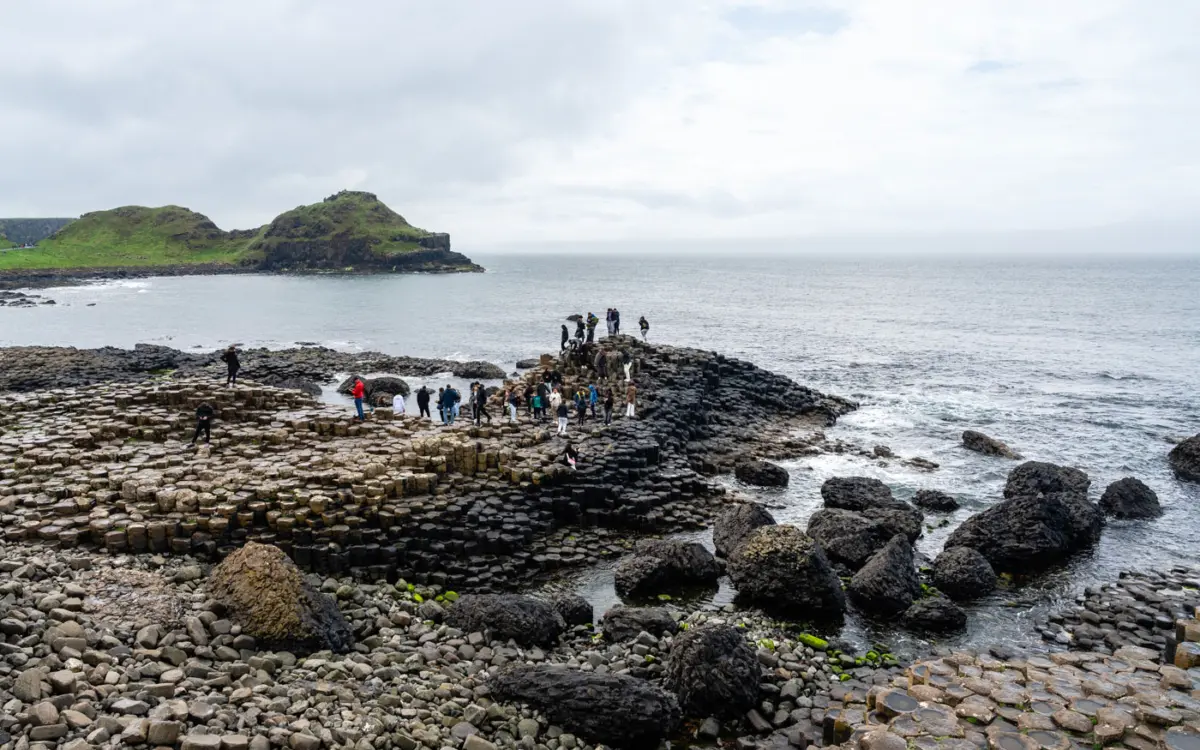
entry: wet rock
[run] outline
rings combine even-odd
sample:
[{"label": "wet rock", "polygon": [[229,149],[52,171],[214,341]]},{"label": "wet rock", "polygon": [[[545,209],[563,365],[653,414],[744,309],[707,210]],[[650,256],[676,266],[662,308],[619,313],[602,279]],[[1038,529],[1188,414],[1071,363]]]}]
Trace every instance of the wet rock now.
[{"label": "wet rock", "polygon": [[666,633],[675,633],[678,629],[678,622],[667,609],[653,607],[629,607],[618,605],[606,612],[602,618],[601,625],[606,636],[609,640],[618,642],[633,639],[644,631],[657,638]]},{"label": "wet rock", "polygon": [[832,563],[843,565],[851,571],[857,571],[899,531],[895,528],[880,521],[872,520],[859,513],[835,508],[824,508],[815,512],[810,518],[807,530],[808,535],[819,543]]},{"label": "wet rock", "polygon": [[978,549],[997,572],[1033,572],[1076,551],[1090,546],[1099,540],[1104,521],[1099,508],[1087,500],[1087,488],[1090,482],[1086,474],[1076,469],[1036,462],[1026,462],[1012,471],[1005,489],[1006,500],[971,517],[952,533],[946,543],[946,548],[965,546]]},{"label": "wet rock", "polygon": [[463,595],[449,610],[446,616],[446,624],[465,632],[489,632],[493,639],[504,640],[511,639],[523,645],[553,645],[565,630],[567,624],[552,604],[528,596],[504,594],[500,595],[485,595]]},{"label": "wet rock", "polygon": [[251,542],[230,555],[214,569],[208,582],[208,589],[213,598],[224,605],[246,633],[264,643],[288,650],[301,651],[327,649],[339,652],[348,650],[353,644],[353,636],[349,625],[333,600],[307,584],[296,565],[278,547]]},{"label": "wet rock", "polygon": [[675,731],[681,720],[680,708],[674,696],[646,681],[623,675],[598,674],[545,666],[516,665],[502,670],[488,681],[493,698],[503,701],[517,701],[528,704],[545,715],[553,723],[587,740],[621,747],[650,748]]},{"label": "wet rock", "polygon": [[877,615],[891,615],[905,611],[912,603],[921,590],[914,564],[913,548],[905,536],[897,535],[853,576],[847,590],[853,602],[866,613]]},{"label": "wet rock", "polygon": [[733,507],[718,516],[713,525],[713,538],[717,555],[724,558],[730,558],[735,551],[757,528],[776,524],[775,520],[765,507],[757,503],[745,503]]},{"label": "wet rock", "polygon": [[667,540],[642,540],[636,546],[632,554],[622,559],[615,573],[615,585],[617,593],[622,596],[649,596],[695,586],[715,585],[721,573],[720,566],[710,552],[699,543]]},{"label": "wet rock", "polygon": [[[367,400],[372,403],[378,403],[379,399],[384,396],[390,397],[400,393],[406,397],[411,393],[407,382],[400,378],[392,376],[381,376],[374,378],[363,378],[364,394]],[[354,375],[344,380],[337,388],[338,393],[345,395],[351,395],[355,381],[361,376]]]},{"label": "wet rock", "polygon": [[880,480],[866,477],[834,477],[825,481],[821,488],[821,494],[826,507],[860,512],[871,508],[893,506],[896,502],[889,487]]},{"label": "wet rock", "polygon": [[703,716],[738,717],[756,706],[759,693],[759,665],[754,651],[741,633],[727,625],[710,624],[690,629],[675,638],[666,669],[666,687],[677,695],[685,715],[698,717]]},{"label": "wet rock", "polygon": [[787,470],[775,464],[765,461],[749,461],[740,463],[735,466],[734,473],[737,479],[746,484],[763,487],[787,487],[789,482],[789,475]]},{"label": "wet rock", "polygon": [[917,600],[904,612],[903,621],[905,627],[915,630],[939,633],[952,632],[964,629],[967,623],[967,614],[946,596],[928,596]]},{"label": "wet rock", "polygon": [[960,506],[959,502],[953,497],[946,493],[936,490],[925,489],[917,492],[913,499],[913,504],[922,509],[940,513],[949,513],[957,510]]},{"label": "wet rock", "polygon": [[550,603],[563,619],[567,627],[573,627],[583,625],[591,625],[594,620],[594,613],[592,604],[578,594],[563,594],[554,597]]},{"label": "wet rock", "polygon": [[1200,433],[1179,443],[1168,455],[1169,464],[1179,479],[1195,482],[1200,482]]},{"label": "wet rock", "polygon": [[845,598],[840,583],[820,545],[795,526],[763,526],[754,531],[729,560],[729,574],[741,598],[772,612],[797,614],[809,619],[840,621],[845,611]]},{"label": "wet rock", "polygon": [[1141,519],[1157,517],[1163,514],[1156,493],[1138,479],[1131,477],[1126,477],[1110,484],[1100,499],[1099,506],[1105,513],[1116,518],[1129,519]]},{"label": "wet rock", "polygon": [[984,455],[1000,457],[1018,460],[1022,457],[1002,442],[977,431],[967,430],[962,433],[962,444],[967,449]]},{"label": "wet rock", "polygon": [[322,394],[322,390],[321,386],[312,381],[301,378],[280,378],[269,380],[267,384],[280,388],[300,391],[314,398],[319,398]]},{"label": "wet rock", "polygon": [[933,580],[936,588],[951,598],[960,601],[968,601],[988,594],[996,588],[997,577],[989,562],[981,553],[971,547],[952,547],[945,550],[935,559]]}]

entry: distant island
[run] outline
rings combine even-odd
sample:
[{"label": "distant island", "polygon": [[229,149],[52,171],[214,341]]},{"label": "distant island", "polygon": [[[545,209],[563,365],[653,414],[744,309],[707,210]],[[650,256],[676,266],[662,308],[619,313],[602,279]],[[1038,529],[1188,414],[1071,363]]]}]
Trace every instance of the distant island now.
[{"label": "distant island", "polygon": [[287,211],[259,229],[224,231],[202,214],[178,206],[150,207],[132,206],[88,213],[77,219],[0,219],[0,285],[51,283],[77,278],[253,272],[429,273],[476,272],[484,270],[464,255],[450,251],[450,236],[414,227],[370,192],[342,191],[319,202]]}]

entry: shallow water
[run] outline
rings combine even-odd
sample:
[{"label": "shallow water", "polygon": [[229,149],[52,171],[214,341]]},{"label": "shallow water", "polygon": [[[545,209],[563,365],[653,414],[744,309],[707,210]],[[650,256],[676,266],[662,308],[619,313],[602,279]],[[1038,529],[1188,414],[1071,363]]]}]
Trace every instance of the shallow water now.
[{"label": "shallow water", "polygon": [[[861,401],[861,407],[827,434],[937,461],[942,468],[929,474],[899,464],[828,455],[791,462],[792,484],[785,492],[765,496],[781,519],[803,524],[819,504],[819,486],[829,476],[857,474],[879,477],[904,498],[925,487],[948,491],[964,503],[954,523],[997,500],[1011,462],[975,455],[958,446],[961,430],[972,427],[1004,440],[1029,458],[1076,465],[1090,474],[1095,498],[1111,480],[1136,475],[1158,492],[1166,514],[1153,522],[1111,522],[1096,550],[1037,580],[974,605],[971,629],[957,640],[976,643],[1028,638],[1024,625],[1090,583],[1113,578],[1122,569],[1200,562],[1200,486],[1178,483],[1167,470],[1166,455],[1174,441],[1200,431],[1200,260],[1062,260],[848,259],[721,257],[478,256],[487,274],[425,277],[182,277],[49,290],[59,306],[0,310],[0,345],[130,346],[139,342],[209,348],[233,342],[281,347],[308,340],[342,348],[457,359],[488,359],[511,369],[514,360],[556,348],[564,316],[618,306],[628,332],[642,313],[651,321],[651,340],[707,348],[747,359],[812,386]],[[930,531],[918,547],[934,556],[950,529]],[[604,600],[603,570],[582,583]],[[870,625],[854,622],[851,636],[874,639]]]}]

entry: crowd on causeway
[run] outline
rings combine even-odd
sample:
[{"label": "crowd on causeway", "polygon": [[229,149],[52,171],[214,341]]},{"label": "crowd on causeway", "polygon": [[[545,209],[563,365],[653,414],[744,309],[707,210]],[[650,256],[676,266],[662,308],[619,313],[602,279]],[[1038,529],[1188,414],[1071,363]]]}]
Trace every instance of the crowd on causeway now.
[{"label": "crowd on causeway", "polygon": [[[1097,542],[1108,517],[1143,519],[1159,511],[1153,492],[1132,477],[1113,484],[1092,504],[1082,470],[1023,459],[1002,443],[968,431],[963,446],[1012,465],[1003,499],[957,528],[936,560],[922,560],[913,547],[928,519],[957,507],[954,498],[927,489],[906,503],[875,479],[835,476],[820,487],[823,505],[803,527],[777,522],[765,503],[790,474],[773,461],[830,451],[934,471],[935,463],[827,438],[823,430],[857,405],[716,353],[657,345],[621,333],[619,311],[608,311],[608,336],[595,337],[596,315],[580,316],[582,334],[490,389],[472,372],[464,398],[453,385],[411,391],[403,378],[351,376],[340,387],[361,409],[319,403],[308,393],[240,377],[273,356],[230,349],[209,358],[146,351],[194,367],[174,376],[109,378],[0,398],[0,750],[115,750],[132,747],[196,750],[582,750],[692,745],[741,750],[838,746],[847,750],[1195,750],[1200,740],[1200,571],[1185,568],[1134,574],[1088,592],[1041,626],[1048,651],[1020,654],[999,645],[971,652],[935,647],[910,664],[881,644],[855,654],[836,637],[847,612],[935,637],[963,628],[970,602],[1014,573],[1032,574]],[[563,587],[565,572],[610,564],[622,604],[602,613]],[[1172,450],[1169,460],[1181,480],[1200,481],[1200,435]],[[726,577],[738,594],[736,606],[689,605],[686,592],[713,589]],[[341,363],[340,354],[293,354],[276,358],[272,377],[295,376],[299,362]],[[671,535],[711,527],[715,551]],[[733,491],[712,476],[728,472],[740,480]],[[436,364],[405,361],[428,379]],[[123,362],[128,355],[103,351],[104,362]]]}]

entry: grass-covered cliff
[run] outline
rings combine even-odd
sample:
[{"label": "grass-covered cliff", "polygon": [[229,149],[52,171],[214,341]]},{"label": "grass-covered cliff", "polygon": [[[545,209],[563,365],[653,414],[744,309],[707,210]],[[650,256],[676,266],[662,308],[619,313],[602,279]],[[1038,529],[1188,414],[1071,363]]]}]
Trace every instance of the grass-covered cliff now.
[{"label": "grass-covered cliff", "polygon": [[157,267],[177,269],[193,265],[207,270],[322,271],[369,272],[433,272],[482,270],[464,256],[449,250],[449,236],[415,228],[370,193],[343,191],[320,202],[286,212],[264,227],[252,230],[223,231],[204,215],[175,205],[156,208],[132,206],[84,214],[32,248],[0,252],[0,272],[85,271],[92,269],[131,269],[150,271]]}]

